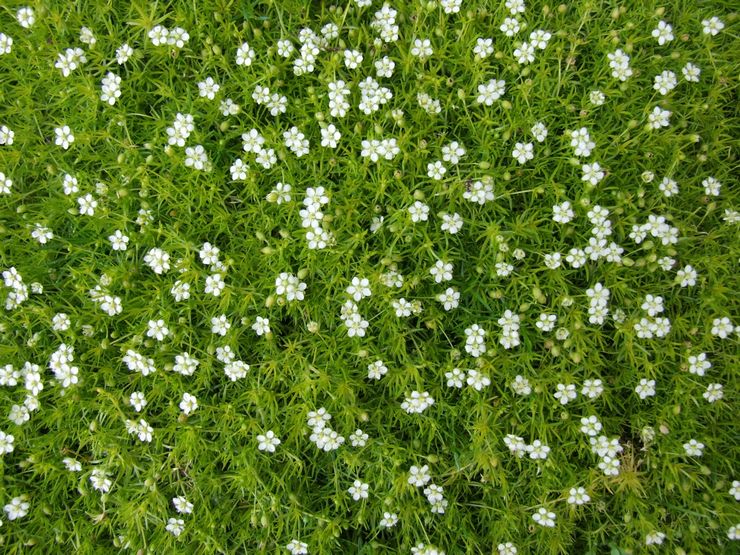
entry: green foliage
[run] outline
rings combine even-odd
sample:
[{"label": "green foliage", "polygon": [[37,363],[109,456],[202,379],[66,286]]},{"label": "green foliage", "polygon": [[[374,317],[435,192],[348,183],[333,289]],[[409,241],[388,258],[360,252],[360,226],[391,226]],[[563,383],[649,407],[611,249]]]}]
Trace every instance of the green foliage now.
[{"label": "green foliage", "polygon": [[[382,7],[295,1],[31,1],[37,22],[26,30],[16,22],[17,2],[0,6],[0,30],[13,38],[12,52],[0,56],[0,123],[14,130],[14,143],[0,146],[0,171],[13,181],[11,193],[0,196],[0,266],[44,287],[15,309],[0,312],[0,365],[39,364],[44,385],[29,421],[18,426],[4,416],[24,401],[24,384],[0,388],[0,429],[15,436],[14,451],[0,457],[0,505],[25,494],[31,507],[25,517],[4,521],[0,533],[3,553],[277,553],[294,538],[307,543],[310,553],[407,553],[420,542],[454,553],[489,554],[510,541],[523,553],[643,553],[649,532],[666,533],[662,547],[677,553],[727,553],[734,549],[726,531],[740,522],[737,501],[729,494],[739,453],[737,445],[737,332],[724,339],[711,332],[714,318],[728,317],[739,325],[737,193],[737,18],[730,3],[584,1],[556,6],[532,0],[518,19],[527,26],[513,39],[498,30],[509,13],[503,2],[464,0],[458,15],[426,2],[392,2],[400,29],[397,43],[374,43],[373,14]],[[609,209],[613,240],[624,249],[621,263],[598,260],[549,270],[542,257],[587,246],[593,227],[585,214],[596,205]],[[332,22],[340,28],[309,74],[294,76],[292,60],[277,55],[276,43]],[[299,212],[307,188],[319,186],[329,193],[324,222],[336,240],[326,249],[309,249]],[[592,414],[623,448],[619,475],[604,475],[579,422]],[[397,64],[392,78],[376,78],[394,97],[376,113],[362,114],[358,87],[383,55]],[[187,146],[203,145],[213,168],[205,173],[185,166],[185,148],[167,146],[167,130],[178,112],[195,116]],[[349,337],[340,315],[353,276],[368,277],[373,295],[357,303],[369,326],[365,337]],[[635,330],[646,294],[663,296],[671,330],[665,338],[639,339]],[[324,406],[346,444],[326,453],[311,443],[307,414]],[[435,515],[421,491],[407,482],[409,467],[426,465],[450,505]],[[677,244],[631,240],[632,226],[646,223],[649,215],[660,215],[680,232]],[[61,343],[73,346],[80,382],[64,389],[46,365]],[[226,287],[219,297],[203,293],[210,270],[197,255],[206,241],[220,248]],[[241,134],[257,128],[279,159],[267,170],[242,149]],[[427,167],[453,139],[468,151],[439,181],[428,177]],[[546,461],[515,457],[502,440],[510,433],[551,447]],[[401,152],[393,161],[371,162],[360,154],[363,139],[396,139]],[[609,316],[603,326],[589,322],[587,290],[598,283],[610,290]],[[286,271],[306,282],[305,301],[282,303],[275,293],[275,278]],[[492,380],[482,391],[447,387],[446,372],[475,368]],[[191,37],[182,49],[153,45],[147,34],[156,25],[185,28]],[[347,117],[330,117],[327,84],[342,78],[352,89]],[[520,65],[514,52],[535,28],[553,35],[531,64]],[[103,275],[124,309],[109,317],[89,295]],[[287,113],[274,116],[251,98],[257,84],[288,98]],[[245,378],[231,381],[215,352],[226,344],[251,368]],[[520,346],[505,350],[498,321],[507,309],[521,317]],[[487,353],[475,358],[465,352],[465,330],[475,323],[487,331]],[[54,65],[60,51],[83,46],[87,61],[66,77]],[[588,159],[574,156],[567,132],[586,127],[597,147]],[[607,55],[619,48],[628,53],[634,74],[625,82],[612,77]],[[130,348],[152,358],[158,371],[147,376],[129,371],[122,359]],[[463,199],[472,182],[491,178],[496,200],[482,205]],[[491,106],[477,104],[478,84],[505,79],[507,92]],[[310,153],[299,158],[284,145],[283,133],[295,125],[310,141]],[[121,77],[121,96],[112,107],[100,99],[101,81],[110,70]],[[420,414],[407,414],[400,405],[412,391],[429,392],[436,402]],[[143,260],[152,247],[170,253],[172,270],[157,276]],[[665,97],[653,89],[653,78],[666,69],[675,72],[679,85]],[[201,362],[192,377],[173,372],[175,356],[186,351]],[[422,313],[399,319],[390,304],[401,297],[422,303]],[[125,421],[144,418],[154,430],[151,443],[127,433]],[[450,283],[435,283],[428,270],[439,258],[455,266]],[[599,161],[607,175],[594,187],[581,180],[582,165]],[[650,130],[647,118],[656,105],[671,111],[670,127]],[[673,24],[675,39],[661,47],[650,34],[661,19]],[[688,372],[687,357],[705,352],[712,365],[704,377]],[[320,128],[332,122],[342,134],[337,149],[322,148]],[[280,205],[265,199],[278,182],[292,184],[292,201]],[[540,313],[556,314],[567,337],[535,327]],[[459,213],[465,223],[458,234],[442,232],[440,212]],[[430,38],[435,53],[425,61],[410,54],[413,38]],[[460,292],[460,307],[447,312],[435,298],[449,286]],[[95,491],[89,478],[95,467],[110,472],[111,492]],[[534,142],[534,158],[522,166],[511,155],[516,142]],[[569,200],[576,215],[567,225],[553,221],[553,205]],[[495,54],[477,61],[472,50],[478,37],[493,37]],[[161,343],[146,335],[147,322],[163,319],[171,333]],[[274,453],[259,451],[257,437],[271,429],[282,441]],[[68,124],[76,139],[67,151],[54,144],[55,128]],[[197,83],[211,76],[221,87],[214,101],[199,97]],[[564,406],[553,396],[558,384],[575,384],[579,396]],[[557,513],[555,528],[537,526],[531,517],[542,506]],[[429,221],[413,223],[407,209],[417,200],[430,206]],[[594,400],[580,393],[586,379],[602,379],[605,392]],[[675,272],[689,264],[699,273],[695,286],[681,287]],[[99,202],[93,216],[80,215],[77,197],[91,193]],[[255,53],[251,66],[235,64],[236,49],[246,40]],[[191,298],[176,303],[170,291],[176,279],[191,284]],[[592,501],[582,506],[568,505],[569,489],[584,486]],[[225,313],[232,327],[224,337],[211,333],[211,318]],[[347,491],[356,479],[369,483],[369,498],[355,502]],[[250,166],[246,181],[233,181],[229,169],[238,156]],[[643,400],[634,391],[641,378],[656,380],[656,395]],[[715,36],[702,33],[702,20],[718,15],[726,28]],[[131,238],[127,251],[113,251],[108,237],[117,229]],[[30,236],[35,223],[50,227],[55,237],[41,245]],[[182,494],[195,506],[192,515],[177,515],[171,499]],[[441,111],[431,115],[418,104],[418,92],[439,100]],[[666,198],[657,187],[664,175],[678,182],[679,194]],[[188,416],[178,406],[185,391],[197,396],[199,408]],[[381,380],[369,380],[367,366],[380,358],[389,369]],[[688,61],[702,69],[699,83],[688,83],[680,73]],[[344,67],[345,48],[365,54],[360,69]],[[401,288],[384,286],[382,276],[394,266],[404,279]],[[706,445],[702,457],[689,457],[682,446],[692,438]],[[709,404],[703,394],[710,383],[723,384],[723,398]],[[518,375],[530,380],[531,395],[517,395],[510,386]],[[271,334],[257,336],[251,327],[258,316],[270,318]],[[242,107],[237,115],[223,116],[218,103],[228,97]],[[126,64],[116,64],[115,50],[125,42],[135,49]],[[533,141],[530,128],[540,120],[550,132],[543,143]],[[137,414],[128,399],[134,391],[144,392],[148,405]],[[365,447],[351,447],[349,437],[358,427],[370,436]],[[702,181],[711,175],[723,184],[719,196],[708,195]],[[67,313],[73,325],[64,332],[51,325],[55,314]],[[80,193],[64,195],[63,175],[76,176]],[[172,516],[186,521],[178,538],[164,529]],[[396,527],[380,527],[385,511],[399,515]],[[80,43],[81,27],[92,29],[95,45]],[[65,456],[81,462],[81,473],[66,470]],[[589,103],[593,89],[606,95],[601,107]],[[509,277],[496,272],[501,261],[515,266]],[[137,222],[142,208],[151,212],[151,223]],[[675,259],[672,270],[660,268],[662,257]]]}]

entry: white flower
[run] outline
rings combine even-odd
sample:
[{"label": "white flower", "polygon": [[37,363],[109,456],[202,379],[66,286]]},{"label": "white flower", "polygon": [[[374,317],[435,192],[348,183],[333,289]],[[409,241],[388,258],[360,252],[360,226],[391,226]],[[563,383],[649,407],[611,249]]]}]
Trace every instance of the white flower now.
[{"label": "white flower", "polygon": [[658,129],[662,127],[666,127],[670,125],[669,119],[672,113],[671,111],[662,109],[657,105],[649,115],[648,119],[649,125],[652,129]]},{"label": "white flower", "polygon": [[346,291],[357,303],[364,298],[371,296],[371,291],[369,287],[369,279],[356,276],[351,279],[351,284],[347,287]]},{"label": "white flower", "polygon": [[139,391],[131,393],[129,398],[129,402],[136,412],[140,412],[147,404],[147,402],[144,393]]},{"label": "white flower", "polygon": [[543,444],[540,440],[535,440],[532,444],[525,447],[526,452],[528,452],[531,459],[536,460],[543,460],[547,459],[550,449],[547,445]]},{"label": "white flower", "polygon": [[532,519],[539,525],[545,527],[554,527],[555,525],[556,514],[542,507],[540,507],[537,512],[532,515]]},{"label": "white flower", "polygon": [[487,105],[485,106],[490,106],[504,94],[505,90],[505,80],[500,80],[492,79],[486,83],[478,85],[477,91],[478,89],[477,103]]},{"label": "white flower", "polygon": [[708,384],[706,391],[703,393],[703,397],[710,403],[713,403],[723,398],[723,386],[718,383]]},{"label": "white flower", "polygon": [[508,37],[513,37],[520,29],[520,25],[518,19],[511,17],[513,18],[506,18],[500,27],[501,32],[505,34]]},{"label": "white flower", "polygon": [[11,434],[7,434],[0,430],[0,456],[10,453],[14,451],[14,443],[15,437]]},{"label": "white flower", "polygon": [[367,366],[369,379],[374,379],[378,380],[382,378],[389,370],[381,360],[377,360]]},{"label": "white flower", "polygon": [[702,20],[702,28],[704,34],[714,36],[724,29],[725,25],[718,17],[713,16],[708,19]]},{"label": "white flower", "polygon": [[548,131],[543,122],[536,122],[530,130],[535,139],[539,142],[543,142],[546,138],[548,134]]},{"label": "white flower", "polygon": [[433,50],[431,46],[431,41],[428,39],[420,39],[416,38],[413,42],[410,51],[411,55],[420,58],[422,61],[429,57],[433,55]]},{"label": "white flower", "polygon": [[286,549],[293,555],[308,555],[308,545],[295,539],[293,539],[286,545]]},{"label": "white flower", "polygon": [[211,329],[212,333],[224,336],[227,334],[231,326],[224,314],[217,317],[213,317],[210,319],[211,325]]},{"label": "white flower", "polygon": [[436,161],[427,165],[427,175],[432,179],[437,180],[441,180],[447,171],[442,162],[443,161]]},{"label": "white flower", "polygon": [[435,299],[442,303],[444,309],[447,311],[453,310],[459,306],[460,293],[452,287],[448,287],[444,292],[437,295]]},{"label": "white flower", "polygon": [[721,183],[715,178],[710,176],[702,181],[702,185],[704,189],[706,195],[719,196],[721,187]]},{"label": "white flower", "polygon": [[576,488],[571,488],[569,492],[569,496],[567,502],[572,505],[582,505],[590,501],[590,497],[584,488],[580,486]]},{"label": "white flower", "polygon": [[364,483],[359,480],[354,480],[353,485],[347,490],[355,501],[359,501],[361,499],[367,499],[369,495],[369,483]]},{"label": "white flower", "polygon": [[434,265],[429,271],[434,278],[436,283],[440,283],[451,280],[453,277],[452,273],[453,269],[453,265],[450,263],[446,263],[440,260],[437,260]]},{"label": "white flower", "polygon": [[238,48],[236,54],[236,64],[240,66],[251,66],[255,53],[254,51],[247,42],[243,42]]},{"label": "white flower", "polygon": [[488,387],[491,383],[490,378],[486,375],[479,372],[475,370],[468,370],[466,383],[478,391],[481,391],[484,387]]},{"label": "white flower", "polygon": [[392,527],[396,525],[398,521],[398,516],[394,513],[384,512],[384,517],[380,520],[379,525],[384,528],[388,528]]},{"label": "white flower", "polygon": [[605,173],[598,162],[594,162],[593,164],[586,164],[582,166],[583,175],[582,176],[582,181],[586,181],[593,186],[597,185],[604,177]]},{"label": "white flower", "polygon": [[421,221],[427,221],[429,212],[429,206],[419,201],[415,201],[413,205],[408,208],[409,213],[413,222],[417,223]]},{"label": "white flower", "polygon": [[12,521],[26,516],[30,507],[30,503],[26,500],[26,496],[21,496],[15,497],[9,503],[4,506],[4,510],[9,520]]},{"label": "white flower", "polygon": [[29,28],[33,26],[35,22],[35,15],[33,9],[29,7],[22,7],[17,11],[16,16],[18,22],[21,26],[25,28]]},{"label": "white flower", "polygon": [[258,336],[264,335],[270,333],[269,319],[257,315],[255,322],[252,324],[252,328]]},{"label": "white flower", "polygon": [[186,499],[185,497],[181,496],[177,496],[172,499],[173,504],[178,513],[183,514],[191,514],[193,510],[193,504]]},{"label": "white flower", "polygon": [[112,485],[112,481],[111,480],[106,472],[99,468],[94,468],[89,479],[94,489],[105,493],[109,492]]},{"label": "white flower", "polygon": [[266,451],[270,453],[274,453],[276,451],[276,447],[281,444],[281,440],[277,438],[272,430],[268,430],[265,434],[260,434],[257,436],[258,446],[259,451]]},{"label": "white flower", "polygon": [[636,387],[635,391],[642,400],[655,395],[655,380],[650,380],[643,378]]},{"label": "white flower", "polygon": [[0,33],[0,55],[10,54],[12,50],[13,40],[12,38],[4,33]]},{"label": "white flower", "polygon": [[187,416],[194,412],[199,407],[198,402],[196,397],[188,392],[184,393],[181,401],[179,407],[183,412]]},{"label": "white flower", "polygon": [[484,59],[488,57],[494,53],[493,39],[489,38],[477,38],[476,45],[473,50],[474,56],[478,59]]},{"label": "white flower", "polygon": [[338,147],[338,142],[342,135],[337,129],[334,124],[330,124],[327,126],[321,128],[321,147],[334,148]]},{"label": "white flower", "polygon": [[113,234],[108,237],[109,242],[110,241],[112,249],[115,251],[126,251],[129,241],[129,237],[123,234],[122,230],[116,230]]},{"label": "white flower", "polygon": [[356,69],[363,60],[363,56],[362,53],[356,50],[344,50],[344,60],[345,66],[349,69]]},{"label": "white flower", "polygon": [[692,439],[683,445],[686,455],[691,456],[697,457],[701,457],[705,448],[704,444],[694,439]]},{"label": "white flower", "polygon": [[149,320],[146,335],[157,340],[158,341],[162,341],[170,332],[166,326],[164,320],[160,319],[158,320]]},{"label": "white flower", "polygon": [[533,143],[521,143],[517,142],[512,152],[512,156],[521,164],[523,164],[530,160],[534,159],[533,147]]},{"label": "white flower", "polygon": [[115,54],[116,58],[116,62],[120,65],[122,65],[127,62],[129,58],[133,55],[134,51],[128,44],[129,43],[124,43],[116,50]]},{"label": "white flower", "polygon": [[62,147],[63,149],[67,150],[73,142],[74,142],[75,138],[70,129],[66,124],[61,127],[55,128],[54,130],[56,137],[55,144]]},{"label": "white flower", "polygon": [[184,530],[185,526],[184,520],[172,517],[168,519],[165,529],[174,536],[177,537],[181,535]]},{"label": "white flower", "polygon": [[428,465],[424,465],[420,467],[414,465],[410,468],[409,472],[409,476],[407,482],[411,485],[418,487],[423,487],[430,481],[431,477],[429,473],[429,469]]},{"label": "white flower", "polygon": [[651,32],[652,37],[657,39],[658,42],[661,46],[668,42],[672,41],[674,39],[673,30],[672,26],[664,21],[661,20],[656,28]]},{"label": "white flower", "polygon": [[576,398],[577,394],[575,385],[571,384],[557,384],[556,388],[557,390],[554,396],[562,405],[566,405],[572,400]]},{"label": "white flower", "polygon": [[208,171],[210,168],[210,164],[207,153],[202,145],[196,145],[193,147],[187,147],[185,150],[186,157],[184,162],[186,167],[193,168],[200,171]]},{"label": "white flower", "polygon": [[367,433],[364,433],[361,429],[357,429],[354,433],[350,435],[350,442],[353,447],[364,447],[369,437]]},{"label": "white flower", "polygon": [[732,334],[734,330],[734,326],[731,320],[727,317],[723,317],[719,318],[716,318],[712,320],[711,334],[716,337],[723,339],[727,338]]},{"label": "white flower", "polygon": [[526,65],[534,61],[535,47],[531,44],[527,42],[522,42],[519,47],[514,50],[513,54],[518,63]]},{"label": "white flower", "polygon": [[663,542],[666,536],[664,533],[657,531],[652,531],[646,535],[645,539],[645,543],[647,546],[654,545],[661,545]]}]

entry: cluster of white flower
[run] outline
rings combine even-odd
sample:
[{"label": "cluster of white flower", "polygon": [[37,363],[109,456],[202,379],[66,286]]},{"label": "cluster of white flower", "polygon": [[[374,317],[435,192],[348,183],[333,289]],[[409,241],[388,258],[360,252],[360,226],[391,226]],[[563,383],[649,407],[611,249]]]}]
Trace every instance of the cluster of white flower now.
[{"label": "cluster of white flower", "polygon": [[586,294],[590,298],[588,311],[589,315],[589,322],[593,324],[603,325],[608,314],[608,303],[611,292],[598,281],[592,288],[587,289]]},{"label": "cluster of white flower", "polygon": [[412,391],[410,396],[406,397],[404,401],[401,404],[401,408],[409,414],[417,414],[421,413],[429,407],[433,405],[435,401],[428,392]]},{"label": "cluster of white flower", "polygon": [[[224,374],[232,381],[245,378],[250,368],[248,364],[241,360],[237,360],[234,351],[227,345],[216,348],[216,356],[218,360],[224,364]],[[259,317],[258,320],[264,320]]]},{"label": "cluster of white flower", "polygon": [[175,146],[184,147],[186,142],[190,135],[194,130],[194,117],[190,114],[177,113],[173,125],[167,128],[166,132],[168,136],[168,144]]},{"label": "cluster of white flower", "polygon": [[504,80],[491,79],[491,80],[485,83],[478,85],[477,89],[478,91],[478,95],[476,100],[478,104],[482,104],[488,106],[492,106],[495,101],[501,98],[501,97],[505,92],[506,88],[506,84]]},{"label": "cluster of white flower", "polygon": [[153,437],[153,428],[143,419],[139,419],[139,422],[128,419],[125,422],[126,429],[129,435],[136,435],[141,442],[151,443]]},{"label": "cluster of white flower", "polygon": [[623,50],[617,49],[616,51],[607,55],[609,61],[609,65],[612,70],[612,76],[622,81],[625,81],[632,76],[633,72],[629,64],[630,58]]},{"label": "cluster of white flower", "polygon": [[432,115],[437,114],[441,112],[441,105],[439,100],[432,98],[428,93],[419,92],[417,95],[417,101],[420,107],[425,110],[428,114]]},{"label": "cluster of white flower", "polygon": [[477,324],[473,324],[473,325],[465,329],[466,342],[465,343],[465,351],[472,356],[477,358],[486,352],[487,349],[485,341],[485,337],[487,333],[482,327]]},{"label": "cluster of white flower", "polygon": [[121,92],[120,88],[121,82],[121,77],[109,71],[102,80],[100,100],[112,106],[116,103],[117,99],[121,96]]},{"label": "cluster of white flower", "polygon": [[170,30],[161,25],[157,25],[148,32],[148,36],[151,42],[155,46],[172,46],[178,49],[183,48],[188,41],[190,37],[187,31],[180,27],[176,27]]},{"label": "cluster of white flower", "polygon": [[368,158],[373,162],[378,162],[382,157],[386,160],[392,160],[400,153],[400,149],[395,138],[378,140],[374,139],[362,140],[361,144],[362,148],[361,153],[361,157]]},{"label": "cluster of white flower", "polygon": [[283,133],[284,143],[287,148],[288,148],[299,158],[309,153],[309,142],[304,133],[299,130],[295,125]]},{"label": "cluster of white flower", "polygon": [[[299,41],[301,44],[299,55],[293,62],[293,71],[296,76],[304,75],[306,73],[312,73],[316,67],[314,65],[321,50],[325,48],[327,44],[326,38],[319,36],[312,30],[308,28],[303,28],[299,34]],[[294,50],[293,44],[286,40],[278,41],[278,54],[286,58],[290,56]]]},{"label": "cluster of white flower", "polygon": [[304,207],[299,212],[302,227],[306,230],[306,240],[310,249],[323,249],[330,245],[334,242],[333,234],[323,226],[324,215],[321,208],[329,203],[329,198],[323,186],[307,187],[306,194],[303,200]]},{"label": "cluster of white flower", "polygon": [[63,77],[68,77],[71,73],[73,71],[83,64],[87,62],[87,59],[84,51],[80,48],[68,48],[62,53],[59,52],[55,67],[61,70]]},{"label": "cluster of white flower", "polygon": [[[365,77],[367,78],[359,83],[359,88],[361,92],[361,98],[358,107],[364,114],[369,115],[379,110],[381,106],[385,104],[392,99],[393,95],[389,88],[380,86],[378,82],[371,77]],[[340,102],[346,102],[343,96],[340,95]]]},{"label": "cluster of white flower", "polygon": [[520,315],[512,313],[508,308],[498,320],[498,324],[502,326],[502,333],[499,339],[499,343],[507,350],[517,346],[520,344],[519,330],[520,326]]},{"label": "cluster of white flower", "polygon": [[78,383],[79,368],[71,364],[74,360],[74,348],[64,343],[62,343],[51,355],[48,364],[49,369],[53,372],[56,379],[64,389]]},{"label": "cluster of white flower", "polygon": [[369,25],[378,33],[381,40],[386,43],[396,42],[399,37],[399,27],[396,23],[396,17],[398,12],[386,2],[379,11],[375,12],[373,21]]},{"label": "cluster of white flower", "polygon": [[570,146],[574,148],[574,155],[580,157],[586,157],[590,156],[592,151],[595,147],[595,143],[591,139],[588,129],[585,126],[576,130],[570,131]]},{"label": "cluster of white flower", "polygon": [[534,440],[531,444],[527,444],[522,437],[511,434],[507,434],[504,438],[504,443],[512,454],[521,459],[526,454],[528,454],[530,459],[535,460],[546,460],[550,452],[550,447],[542,443],[540,439]]},{"label": "cluster of white flower", "polygon": [[643,316],[633,327],[638,338],[652,339],[654,336],[660,338],[665,337],[670,332],[671,324],[668,318],[656,316],[664,311],[663,297],[647,294],[641,307],[647,314],[649,318]]},{"label": "cluster of white flower", "polygon": [[363,318],[356,303],[351,300],[347,300],[342,306],[340,316],[340,318],[347,329],[347,333],[349,337],[364,337],[366,333],[366,330],[369,325],[369,322]]},{"label": "cluster of white flower", "polygon": [[3,272],[2,276],[4,280],[4,285],[10,289],[5,300],[5,306],[6,310],[10,311],[18,307],[29,298],[29,291],[28,287],[24,282],[22,277],[15,267],[11,267]]},{"label": "cluster of white flower", "polygon": [[632,226],[629,236],[635,243],[640,244],[646,238],[648,234],[655,238],[660,240],[663,245],[672,245],[678,242],[679,231],[678,228],[671,226],[666,223],[666,217],[661,215],[657,216],[651,213],[648,217],[647,222],[641,225],[636,224]]},{"label": "cluster of white flower", "polygon": [[620,466],[621,463],[618,454],[622,452],[623,448],[620,444],[618,438],[612,438],[611,440],[605,435],[596,436],[588,433],[592,452],[600,457],[600,461],[598,467],[606,476],[615,476],[619,474]]},{"label": "cluster of white flower", "polygon": [[271,92],[269,88],[261,85],[257,85],[252,94],[252,99],[259,105],[266,105],[271,115],[274,116],[285,113],[287,109],[288,100],[286,96]]},{"label": "cluster of white flower", "polygon": [[122,304],[122,299],[119,297],[111,294],[108,288],[111,282],[110,278],[106,275],[102,275],[98,284],[88,292],[91,300],[100,306],[101,310],[110,316],[115,316],[121,313],[123,309]]},{"label": "cluster of white flower", "polygon": [[320,449],[327,452],[338,449],[345,442],[345,438],[329,427],[328,422],[332,417],[323,406],[315,411],[310,411],[307,416],[307,422],[312,431],[309,439]]},{"label": "cluster of white flower", "polygon": [[[341,310],[340,318],[347,328],[348,337],[364,337],[369,323],[360,314],[356,303],[366,297],[370,297],[371,293],[368,279],[355,276],[346,290],[347,294],[352,298],[344,303]],[[368,367],[370,373],[372,365]],[[377,379],[381,376],[376,373]]]},{"label": "cluster of white flower", "polygon": [[481,205],[494,200],[494,192],[493,179],[487,175],[483,179],[472,182],[469,181],[463,194],[464,199]]},{"label": "cluster of white flower", "polygon": [[157,371],[153,359],[147,358],[133,349],[128,349],[122,360],[129,370],[135,372],[140,372],[144,377]]}]

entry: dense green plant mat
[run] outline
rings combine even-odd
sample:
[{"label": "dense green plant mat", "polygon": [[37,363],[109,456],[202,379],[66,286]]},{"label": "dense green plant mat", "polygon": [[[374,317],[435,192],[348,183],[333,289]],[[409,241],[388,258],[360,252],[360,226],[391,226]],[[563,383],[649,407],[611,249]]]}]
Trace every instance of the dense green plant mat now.
[{"label": "dense green plant mat", "polygon": [[740,534],[737,407],[738,288],[737,101],[737,17],[730,2],[583,2],[346,0],[337,4],[291,0],[167,2],[42,1],[18,4],[12,0],[0,7],[0,257],[4,308],[0,309],[0,541],[3,553],[451,553],[731,553]]}]

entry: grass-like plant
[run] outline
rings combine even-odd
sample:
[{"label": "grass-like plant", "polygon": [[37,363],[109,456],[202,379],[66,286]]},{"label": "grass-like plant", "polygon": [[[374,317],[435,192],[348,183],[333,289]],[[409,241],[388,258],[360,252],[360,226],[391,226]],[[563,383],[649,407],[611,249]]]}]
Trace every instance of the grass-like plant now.
[{"label": "grass-like plant", "polygon": [[3,279],[0,324],[0,551],[7,553],[283,553],[300,554],[731,553],[740,534],[737,428],[739,205],[737,190],[737,6],[729,2],[503,1],[482,0],[309,2],[298,0],[109,1],[9,0],[0,7],[0,263]]}]

